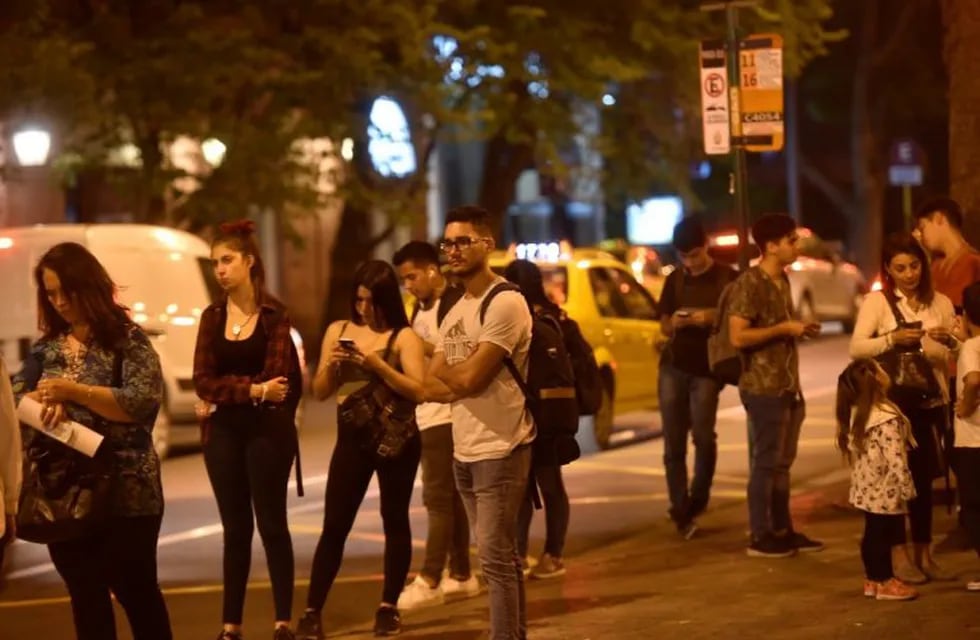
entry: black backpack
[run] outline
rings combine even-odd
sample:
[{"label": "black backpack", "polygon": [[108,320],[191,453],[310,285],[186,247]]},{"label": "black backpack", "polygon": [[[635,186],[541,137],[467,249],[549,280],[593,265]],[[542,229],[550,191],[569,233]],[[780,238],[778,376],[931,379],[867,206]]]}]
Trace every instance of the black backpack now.
[{"label": "black backpack", "polygon": [[602,398],[602,383],[599,370],[593,349],[583,335],[577,323],[563,311],[559,315],[558,321],[563,337],[565,347],[571,360],[574,376],[574,381],[579,414],[584,416],[596,414],[601,406]]},{"label": "black backpack", "polygon": [[[578,429],[579,411],[576,399],[575,376],[572,361],[566,349],[561,327],[556,319],[532,313],[532,334],[529,352],[528,379],[524,380],[512,359],[508,357],[503,362],[520,387],[539,433],[546,438],[567,435],[574,436]],[[495,296],[504,291],[514,291],[520,293],[521,289],[516,285],[509,283],[499,283],[488,292],[480,307],[480,322],[483,323],[487,309]]]}]

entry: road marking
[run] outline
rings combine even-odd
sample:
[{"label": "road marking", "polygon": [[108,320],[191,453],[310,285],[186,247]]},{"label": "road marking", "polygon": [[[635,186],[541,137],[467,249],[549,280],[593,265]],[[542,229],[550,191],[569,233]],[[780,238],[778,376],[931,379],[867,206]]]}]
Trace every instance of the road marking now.
[{"label": "road marking", "polygon": [[[42,598],[0,602],[0,609],[7,609],[36,607],[40,606],[70,604],[70,598],[66,596]],[[193,585],[161,589],[162,593],[167,596],[197,595],[215,593],[221,593],[223,589],[223,584],[207,584],[203,585]],[[384,578],[383,574],[368,574],[352,576],[338,576],[333,583],[348,584],[355,583],[382,582]],[[248,582],[247,589],[271,589],[271,583],[267,581]],[[304,587],[309,585],[309,579],[299,579],[294,581],[295,586]]]},{"label": "road marking", "polygon": [[[158,541],[159,548],[219,535],[223,532],[223,527],[219,522],[161,536]],[[47,562],[11,572],[4,578],[9,581],[41,575],[55,570],[54,564]],[[288,515],[298,515],[323,510],[323,502],[317,501],[292,507],[286,510]],[[303,479],[305,485],[324,483],[327,477],[325,474]],[[379,497],[380,493],[376,487],[366,492],[365,499]],[[417,479],[415,485],[416,489],[421,486],[421,480]]]},{"label": "road marking", "polygon": [[[745,411],[741,403],[733,406],[718,410],[716,413],[716,419],[727,419],[745,417]],[[836,385],[832,386],[820,387],[808,391],[804,391],[804,399],[808,401],[836,394],[837,389]]]}]

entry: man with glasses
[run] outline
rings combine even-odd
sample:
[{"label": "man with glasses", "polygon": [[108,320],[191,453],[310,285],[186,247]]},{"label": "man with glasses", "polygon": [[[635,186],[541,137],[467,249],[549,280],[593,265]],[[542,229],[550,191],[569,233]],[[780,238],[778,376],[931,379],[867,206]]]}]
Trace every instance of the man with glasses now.
[{"label": "man with glasses", "polygon": [[440,248],[446,255],[450,271],[464,285],[465,293],[447,314],[439,328],[440,336],[425,382],[426,400],[452,403],[452,428],[455,478],[478,549],[478,554],[489,592],[491,640],[526,639],[527,629],[522,569],[516,543],[517,516],[526,491],[530,467],[530,444],[536,432],[519,386],[504,365],[505,359],[512,359],[522,376],[527,377],[532,321],[526,301],[517,291],[504,291],[493,297],[481,322],[481,307],[486,296],[497,284],[506,282],[490,270],[488,258],[495,245],[486,210],[470,206],[450,210]]},{"label": "man with glasses", "polygon": [[780,213],[762,216],[752,227],[752,236],[762,255],[760,263],[739,276],[733,285],[728,306],[729,333],[732,345],[741,351],[743,370],[739,380],[739,392],[748,420],[750,463],[750,477],[747,491],[751,539],[746,553],[752,557],[776,558],[792,556],[798,552],[819,551],[824,545],[794,530],[790,513],[790,468],[795,459],[805,408],[800,383],[797,340],[819,335],[820,325],[801,322],[795,318],[789,282],[784,270],[798,258],[798,234],[793,219]]},{"label": "man with glasses", "polygon": [[[676,225],[673,235],[673,245],[681,264],[666,278],[659,306],[662,330],[670,338],[660,360],[659,383],[659,401],[663,428],[665,473],[671,507],[669,513],[679,533],[689,540],[697,530],[695,518],[707,508],[717,457],[717,448],[715,427],[718,400],[722,385],[711,373],[708,361],[707,345],[717,306],[723,290],[736,277],[736,272],[727,266],[715,263],[708,253],[707,235],[697,218],[686,218]],[[693,439],[695,458],[693,478],[689,490],[687,478],[687,443],[689,432]]]}]

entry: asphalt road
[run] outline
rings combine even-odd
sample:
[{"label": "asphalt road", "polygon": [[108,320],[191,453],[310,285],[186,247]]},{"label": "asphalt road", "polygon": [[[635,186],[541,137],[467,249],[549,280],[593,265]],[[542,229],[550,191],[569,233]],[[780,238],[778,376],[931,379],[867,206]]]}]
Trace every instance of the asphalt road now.
[{"label": "asphalt road", "polygon": [[[575,563],[575,556],[614,542],[648,521],[651,513],[666,514],[667,503],[662,461],[662,442],[653,436],[660,430],[658,413],[626,415],[617,422],[622,434],[615,454],[591,451],[564,470],[572,505],[572,519],[566,553],[567,563]],[[200,453],[189,453],[166,460],[162,469],[167,504],[159,548],[159,571],[178,640],[214,637],[220,628],[221,594],[221,529]],[[848,475],[833,447],[833,399],[835,379],[847,360],[846,337],[828,336],[802,346],[801,373],[808,409],[793,479],[796,491],[836,483]],[[63,586],[50,564],[45,548],[19,541],[9,550],[5,585],[0,594],[0,640],[19,638],[71,638],[70,611]],[[329,630],[366,629],[380,598],[383,541],[376,483],[371,486],[348,542],[344,565],[323,616]],[[333,404],[309,402],[301,435],[306,497],[299,498],[291,491],[288,510],[296,555],[297,587],[294,611],[302,611],[312,555],[320,530],[326,471],[335,436]],[[734,389],[726,388],[718,415],[719,457],[712,504],[743,502],[748,463],[745,418]],[[271,630],[273,611],[264,557],[256,535],[245,622],[248,637],[261,637]],[[411,509],[415,549],[413,570],[420,564],[427,522],[420,491],[415,492]],[[531,554],[539,554],[543,538],[543,516],[536,516],[532,530]],[[710,508],[699,523],[707,530],[713,525]],[[130,638],[126,625],[120,622],[120,638]]]}]

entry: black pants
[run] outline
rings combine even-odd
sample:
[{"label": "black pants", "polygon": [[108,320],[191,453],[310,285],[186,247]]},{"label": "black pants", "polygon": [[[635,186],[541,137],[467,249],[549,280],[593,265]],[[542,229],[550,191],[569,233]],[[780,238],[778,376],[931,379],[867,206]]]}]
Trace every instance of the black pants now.
[{"label": "black pants", "polygon": [[50,557],[65,583],[70,596],[74,623],[78,640],[115,640],[117,636],[110,593],[114,595],[125,611],[135,640],[170,640],[172,635],[168,613],[158,582],[156,553],[162,515],[112,518],[105,530],[98,535],[70,541],[48,545]]},{"label": "black pants", "polygon": [[894,577],[891,556],[891,548],[897,536],[904,532],[904,515],[878,514],[865,512],[865,526],[864,533],[861,543],[861,555],[867,579],[878,582],[884,582]]},{"label": "black pants", "polygon": [[307,604],[308,608],[318,611],[322,609],[340,567],[346,541],[373,474],[377,471],[380,494],[380,505],[385,541],[383,602],[395,605],[405,584],[411,561],[412,545],[409,509],[413,487],[421,455],[420,437],[413,438],[399,458],[388,461],[381,461],[362,450],[355,439],[355,435],[341,426],[330,464],[326,488],[323,529],[314,554]]},{"label": "black pants", "polygon": [[961,506],[960,519],[967,532],[971,546],[980,556],[980,448],[973,448],[959,447],[954,449],[953,460],[956,473]]},{"label": "black pants", "polygon": [[250,567],[253,532],[253,513],[265,551],[272,588],[277,620],[290,620],[291,615],[294,581],[294,559],[286,512],[288,480],[297,445],[294,432],[285,433],[280,429],[262,425],[256,414],[255,419],[231,424],[227,421],[217,420],[210,426],[204,448],[205,464],[216,499],[223,528],[224,542],[223,570],[224,584],[223,623],[241,625],[247,583]]},{"label": "black pants", "polygon": [[[910,450],[908,454],[909,467],[916,491],[916,497],[908,502],[908,517],[911,530],[912,542],[916,544],[929,544],[932,540],[931,532],[932,526],[933,496],[932,485],[937,476],[939,455],[936,438],[938,431],[945,419],[943,413],[948,409],[944,406],[928,409],[903,409],[912,426],[912,433],[918,446]],[[907,540],[904,525],[898,533],[895,544],[904,544]]]},{"label": "black pants", "polygon": [[561,466],[557,464],[533,465],[533,483],[528,482],[528,494],[521,506],[518,516],[517,542],[519,555],[522,559],[527,557],[529,544],[529,531],[534,511],[534,492],[540,490],[545,515],[546,533],[544,551],[553,557],[562,558],[570,517],[570,507],[569,500],[562,478]]}]

